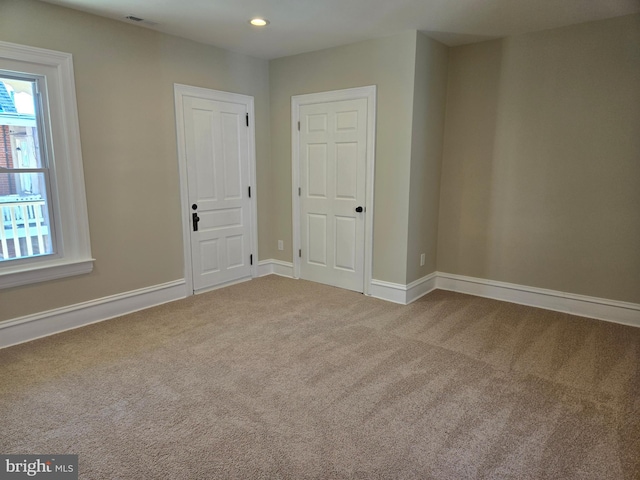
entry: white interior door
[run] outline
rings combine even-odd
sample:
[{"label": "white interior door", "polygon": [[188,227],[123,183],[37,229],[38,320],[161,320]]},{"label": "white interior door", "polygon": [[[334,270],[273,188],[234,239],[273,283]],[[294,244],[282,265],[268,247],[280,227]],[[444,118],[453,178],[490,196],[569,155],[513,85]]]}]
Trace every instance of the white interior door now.
[{"label": "white interior door", "polygon": [[366,192],[367,146],[367,98],[302,105],[299,108],[300,129],[299,133],[300,211],[300,277],[306,279],[360,292],[364,291]]},{"label": "white interior door", "polygon": [[188,240],[190,247],[190,263],[193,289],[195,293],[242,280],[251,278],[253,257],[252,202],[250,195],[252,144],[249,140],[248,107],[245,97],[241,95],[235,102],[233,94],[218,93],[224,97],[224,101],[210,98],[212,90],[200,94],[180,95],[183,130],[182,140],[186,166],[186,192],[187,204],[182,207],[188,210]]}]

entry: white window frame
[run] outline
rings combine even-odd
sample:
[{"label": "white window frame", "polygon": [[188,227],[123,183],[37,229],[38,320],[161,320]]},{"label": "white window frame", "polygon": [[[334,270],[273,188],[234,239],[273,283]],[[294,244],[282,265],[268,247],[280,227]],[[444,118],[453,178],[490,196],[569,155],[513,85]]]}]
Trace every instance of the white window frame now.
[{"label": "white window frame", "polygon": [[91,253],[83,169],[73,67],[71,54],[10,43],[0,41],[0,70],[30,74],[43,77],[48,101],[48,116],[45,120],[48,149],[48,161],[51,178],[51,192],[50,197],[56,233],[56,250],[54,254],[0,262],[0,289],[29,284],[92,272],[94,260]]}]

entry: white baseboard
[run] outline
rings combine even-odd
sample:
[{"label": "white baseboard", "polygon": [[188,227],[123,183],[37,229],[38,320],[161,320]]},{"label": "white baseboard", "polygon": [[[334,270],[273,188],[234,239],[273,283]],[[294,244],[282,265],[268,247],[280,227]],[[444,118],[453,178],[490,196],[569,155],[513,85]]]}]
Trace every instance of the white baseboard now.
[{"label": "white baseboard", "polygon": [[525,305],[622,324],[640,327],[640,304],[630,303],[580,295],[502,282],[437,272],[436,288],[453,291]]},{"label": "white baseboard", "polygon": [[258,263],[258,277],[263,276],[271,274],[274,274],[290,278],[293,278],[293,263],[272,259],[264,260]]},{"label": "white baseboard", "polygon": [[406,304],[406,285],[399,284],[372,279],[368,295],[376,298],[404,305]]},{"label": "white baseboard", "polygon": [[[251,276],[250,276],[226,282],[219,283],[215,285],[196,290],[195,289],[193,293],[196,295],[216,290],[237,284],[246,282],[252,280]],[[189,292],[186,293],[189,295]]]},{"label": "white baseboard", "polygon": [[567,293],[563,292],[477,278],[439,272],[435,272],[407,285],[398,284],[374,279],[371,284],[370,295],[377,298],[404,305],[408,304],[436,289],[448,290],[530,306],[596,319],[633,326],[640,327],[640,304],[631,303]]},{"label": "white baseboard", "polygon": [[[436,289],[448,290],[587,317],[611,322],[640,327],[640,304],[617,301],[519,285],[439,272],[435,272],[407,285],[375,280],[371,281],[370,296],[405,305]],[[185,280],[174,281],[35,314],[0,322],[0,348],[7,347],[141,310],[186,297]],[[258,268],[259,276],[274,274],[293,278],[293,264],[278,260],[260,261]]]},{"label": "white baseboard", "polygon": [[377,280],[372,280],[369,292],[370,296],[400,304],[406,305],[414,301],[432,291],[436,288],[436,271],[407,285],[398,284],[394,283]]},{"label": "white baseboard", "polygon": [[73,329],[172,301],[185,298],[185,281],[181,279],[175,281],[131,291],[77,304],[0,322],[0,348],[2,348]]}]

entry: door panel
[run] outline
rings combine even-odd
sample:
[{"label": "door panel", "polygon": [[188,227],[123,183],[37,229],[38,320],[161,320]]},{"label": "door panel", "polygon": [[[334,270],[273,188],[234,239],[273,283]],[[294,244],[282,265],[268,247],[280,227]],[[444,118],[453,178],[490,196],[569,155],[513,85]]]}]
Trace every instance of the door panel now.
[{"label": "door panel", "polygon": [[367,120],[367,99],[362,99],[303,105],[299,109],[300,126],[299,145],[301,198],[300,199],[301,253],[300,274],[301,278],[362,292],[364,287],[364,212],[356,213],[356,207],[365,205]]},{"label": "door panel", "polygon": [[357,182],[358,166],[357,143],[342,143],[336,145],[336,170],[335,181],[336,185],[335,190],[336,198],[348,200],[357,200]]},{"label": "door panel", "polygon": [[335,254],[335,267],[341,269],[355,272],[356,268],[356,264],[357,248],[355,243],[357,223],[353,217],[346,217],[336,216],[335,221],[335,235],[336,239]]},{"label": "door panel", "polygon": [[307,239],[308,263],[320,266],[327,266],[327,245],[326,241],[328,236],[327,232],[326,215],[316,214],[308,214],[307,218],[308,232]]},{"label": "door panel", "polygon": [[246,122],[247,108],[245,104],[219,101],[185,95],[183,101],[189,206],[198,206],[189,212],[198,216],[197,232],[192,222],[191,243],[193,286],[195,292],[251,276],[250,255],[251,251],[250,200],[248,196],[249,174],[249,146]]},{"label": "door panel", "polygon": [[312,144],[308,146],[308,159],[309,171],[307,185],[308,197],[327,198],[327,171],[328,165],[327,163],[328,157],[326,144]]}]

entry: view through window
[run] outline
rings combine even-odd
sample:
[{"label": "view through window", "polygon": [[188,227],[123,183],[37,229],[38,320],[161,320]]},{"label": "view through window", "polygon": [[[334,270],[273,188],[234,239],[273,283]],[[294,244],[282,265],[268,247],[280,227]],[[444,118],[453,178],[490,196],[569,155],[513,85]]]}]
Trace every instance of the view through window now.
[{"label": "view through window", "polygon": [[5,261],[54,254],[54,243],[51,234],[49,188],[49,173],[46,152],[46,145],[43,141],[41,114],[38,107],[38,78],[16,77],[0,73],[0,261]]}]

